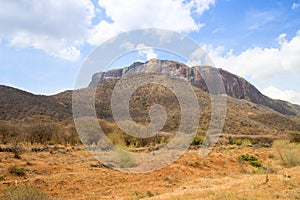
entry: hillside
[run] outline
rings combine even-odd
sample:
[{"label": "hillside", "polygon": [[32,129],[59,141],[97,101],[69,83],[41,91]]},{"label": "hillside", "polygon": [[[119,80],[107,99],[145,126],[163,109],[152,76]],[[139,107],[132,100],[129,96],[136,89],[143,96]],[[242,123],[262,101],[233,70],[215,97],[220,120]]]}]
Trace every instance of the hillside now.
[{"label": "hillside", "polygon": [[69,119],[72,117],[71,104],[68,98],[68,103],[64,102],[64,99],[60,99],[53,96],[36,95],[14,88],[6,86],[0,85],[0,120],[9,120],[13,121],[24,120],[31,116],[46,116],[50,117],[54,121],[60,121],[65,119]]},{"label": "hillside", "polygon": [[[245,80],[222,69],[218,69],[225,84],[227,95],[227,113],[223,132],[230,134],[259,135],[261,134],[281,135],[287,133],[300,131],[300,123],[299,116],[290,116],[298,113],[299,106],[291,104],[287,102],[271,99],[261,94],[255,87]],[[66,91],[52,96],[36,95],[17,89],[5,86],[0,86],[0,120],[15,121],[25,121],[35,116],[46,117],[55,122],[67,120],[72,120],[72,95],[73,91]],[[137,89],[133,94],[130,100],[130,113],[134,121],[141,124],[146,124],[150,123],[149,110],[153,104],[161,104],[167,110],[167,121],[162,131],[173,132],[178,129],[180,122],[180,107],[178,101],[172,91],[162,85],[148,84]],[[95,103],[97,117],[107,121],[114,122],[111,110],[111,96],[115,85],[120,77],[129,70],[134,76],[134,70],[138,70],[141,63],[136,63],[127,68],[112,70],[105,73],[94,74],[90,87],[77,91],[83,93],[89,90],[97,83],[97,89]],[[153,69],[162,72],[171,72],[186,78],[192,83],[194,92],[197,96],[201,112],[201,116],[199,120],[200,125],[198,130],[199,134],[204,134],[208,127],[210,120],[210,98],[206,86],[196,70],[196,68],[189,68],[183,64],[171,61],[162,61],[161,69]],[[203,67],[204,73],[208,76],[212,73],[214,69],[210,67]],[[146,68],[153,66],[151,62],[158,62],[157,60],[153,60],[146,63]],[[88,108],[82,107],[83,110]]]},{"label": "hillside", "polygon": [[128,67],[117,69],[110,70],[106,72],[101,72],[94,74],[91,81],[90,86],[94,86],[105,81],[109,79],[117,79],[128,73],[149,72],[172,74],[171,76],[182,77],[189,81],[193,85],[202,90],[208,92],[208,89],[203,77],[200,75],[204,75],[206,80],[210,81],[213,79],[213,75],[217,69],[222,79],[223,80],[226,94],[234,98],[241,99],[245,99],[252,102],[256,104],[260,104],[268,107],[276,111],[285,115],[300,115],[300,106],[285,101],[277,100],[272,99],[264,95],[250,83],[244,79],[220,68],[218,69],[207,66],[199,67],[189,67],[181,63],[165,60],[150,60],[145,63],[137,62]]}]

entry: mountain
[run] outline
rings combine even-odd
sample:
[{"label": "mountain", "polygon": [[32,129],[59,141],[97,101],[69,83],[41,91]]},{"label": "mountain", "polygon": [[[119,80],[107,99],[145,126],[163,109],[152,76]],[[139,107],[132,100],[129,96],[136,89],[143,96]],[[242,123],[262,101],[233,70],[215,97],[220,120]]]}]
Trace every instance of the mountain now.
[{"label": "mountain", "polygon": [[68,103],[63,102],[56,96],[60,95],[49,96],[41,95],[37,95],[30,93],[14,88],[6,86],[0,85],[0,120],[10,120],[14,121],[21,120],[25,120],[33,116],[47,116],[55,121],[60,121],[66,119],[70,119],[72,116],[71,103],[70,99]]},{"label": "mountain", "polygon": [[218,69],[211,67],[207,66],[195,67],[189,67],[181,63],[172,61],[164,60],[160,60],[152,59],[145,63],[139,62],[133,63],[131,66],[117,69],[110,70],[106,72],[101,72],[94,74],[91,81],[90,86],[94,86],[105,81],[109,79],[118,79],[125,74],[131,73],[146,72],[150,72],[172,74],[172,76],[180,77],[184,78],[189,81],[192,85],[197,87],[206,92],[209,92],[206,84],[203,77],[201,75],[205,75],[205,80],[212,80],[214,74],[218,71],[224,84],[226,94],[234,98],[247,100],[253,103],[263,105],[268,107],[276,111],[285,115],[289,115],[294,116],[300,114],[300,106],[285,101],[272,99],[264,95],[250,83],[244,79],[220,68]]},{"label": "mountain", "polygon": [[[262,94],[252,85],[245,80],[224,70],[207,67],[201,67],[202,72],[208,79],[210,75],[218,70],[225,86],[227,96],[227,112],[223,132],[230,134],[259,135],[267,134],[276,135],[281,135],[294,132],[300,132],[300,121],[299,106],[282,101],[270,99]],[[111,97],[114,90],[114,86],[118,83],[120,77],[127,73],[132,73],[143,70],[171,73],[176,76],[187,79],[193,85],[192,87],[198,99],[199,106],[201,110],[200,124],[198,132],[204,134],[209,125],[211,114],[210,108],[211,99],[203,80],[195,66],[190,68],[183,64],[171,61],[165,61],[151,60],[145,63],[135,63],[127,68],[110,70],[104,73],[98,73],[93,76],[90,86],[76,91],[84,94],[95,86],[97,86],[95,97],[95,102],[96,114],[98,118],[114,123],[114,119],[111,110]],[[0,86],[0,120],[22,122],[34,119],[37,120],[45,118],[56,122],[60,122],[66,120],[72,120],[73,115],[72,110],[72,97],[73,91],[67,91],[54,95],[48,96],[32,94],[21,90],[6,86]],[[146,84],[136,90],[131,97],[129,104],[130,114],[133,120],[140,124],[147,124],[150,122],[149,111],[152,105],[161,104],[165,109],[167,113],[167,119],[162,131],[173,132],[177,130],[180,124],[180,106],[176,97],[170,89],[158,84]],[[84,110],[90,108],[81,107]]]}]

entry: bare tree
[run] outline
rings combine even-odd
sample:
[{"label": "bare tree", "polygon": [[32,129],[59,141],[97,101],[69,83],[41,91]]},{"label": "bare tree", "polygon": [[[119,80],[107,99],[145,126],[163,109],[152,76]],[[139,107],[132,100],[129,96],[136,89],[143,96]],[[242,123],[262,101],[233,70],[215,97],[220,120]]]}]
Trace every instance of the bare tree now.
[{"label": "bare tree", "polygon": [[1,141],[3,144],[7,144],[7,143],[9,140],[10,131],[9,129],[9,125],[5,123],[0,123],[0,129]]},{"label": "bare tree", "polygon": [[50,141],[52,137],[54,132],[58,130],[57,126],[54,125],[56,124],[43,122],[39,122],[37,123],[32,124],[28,127],[30,128],[30,132],[29,139],[31,143],[32,144],[36,142],[37,143],[44,144],[49,141]]},{"label": "bare tree", "polygon": [[73,124],[71,125],[66,126],[64,130],[65,130],[63,134],[63,137],[65,146],[68,146],[69,144],[73,146],[74,145],[78,142],[79,139],[78,136],[75,126]]}]

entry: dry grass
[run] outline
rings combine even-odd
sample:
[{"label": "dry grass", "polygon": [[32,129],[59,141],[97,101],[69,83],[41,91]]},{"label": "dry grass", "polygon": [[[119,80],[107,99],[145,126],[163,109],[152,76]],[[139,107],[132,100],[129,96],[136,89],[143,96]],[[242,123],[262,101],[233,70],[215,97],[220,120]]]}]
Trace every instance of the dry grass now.
[{"label": "dry grass", "polygon": [[278,140],[273,143],[273,147],[274,151],[278,158],[280,162],[283,166],[290,167],[299,166],[300,164],[300,145],[297,143],[290,143],[289,141],[285,140]]},{"label": "dry grass", "polygon": [[45,193],[41,192],[34,187],[30,186],[22,186],[20,187],[8,189],[5,193],[5,197],[1,200],[49,200],[49,199]]},{"label": "dry grass", "polygon": [[[278,197],[280,199],[295,199],[299,193],[300,172],[299,168],[284,168],[274,161],[271,148],[256,148],[236,146],[234,145],[217,147],[204,159],[199,159],[199,151],[193,150],[187,151],[181,158],[171,165],[165,168],[150,173],[140,174],[123,173],[118,171],[106,168],[93,158],[90,153],[81,146],[73,149],[70,146],[68,153],[32,152],[27,152],[23,154],[22,159],[13,159],[13,153],[5,152],[0,153],[0,175],[5,178],[0,179],[0,190],[3,191],[15,186],[15,182],[17,179],[19,187],[30,185],[34,186],[37,190],[45,193],[49,197],[63,200],[92,199],[118,199],[131,200],[143,198],[164,199],[274,199]],[[275,174],[269,174],[269,182],[265,185],[266,174],[262,173],[258,174],[253,173],[257,168],[252,167],[248,162],[246,168],[252,172],[247,174],[241,173],[238,157],[244,154],[254,155],[263,165],[269,169],[278,169]],[[21,177],[7,173],[10,166],[15,166],[26,169],[26,176]]]}]

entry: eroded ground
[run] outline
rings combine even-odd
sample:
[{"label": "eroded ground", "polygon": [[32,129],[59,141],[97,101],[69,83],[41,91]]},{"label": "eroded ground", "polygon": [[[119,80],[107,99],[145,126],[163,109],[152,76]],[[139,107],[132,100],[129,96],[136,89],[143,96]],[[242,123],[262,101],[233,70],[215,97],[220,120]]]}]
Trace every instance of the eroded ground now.
[{"label": "eroded ground", "polygon": [[[63,200],[82,199],[138,199],[142,198],[149,199],[266,199],[300,199],[300,167],[289,168],[285,168],[279,165],[271,148],[264,148],[242,147],[232,146],[216,147],[208,156],[203,159],[199,158],[197,150],[189,150],[178,160],[170,166],[153,172],[142,174],[133,174],[121,172],[100,166],[96,159],[92,157],[90,153],[81,146],[71,148],[67,151],[63,150],[51,152],[28,152],[21,155],[22,159],[15,159],[13,153],[5,152],[0,152],[0,174],[2,178],[0,182],[0,187],[2,196],[6,189],[26,184],[35,186],[39,190],[44,192],[50,197]],[[238,156],[249,154],[257,157],[263,168],[258,168],[251,166],[247,161],[239,161]],[[25,176],[19,176],[8,173],[8,167],[15,166],[19,168],[25,168],[26,172]]]}]

